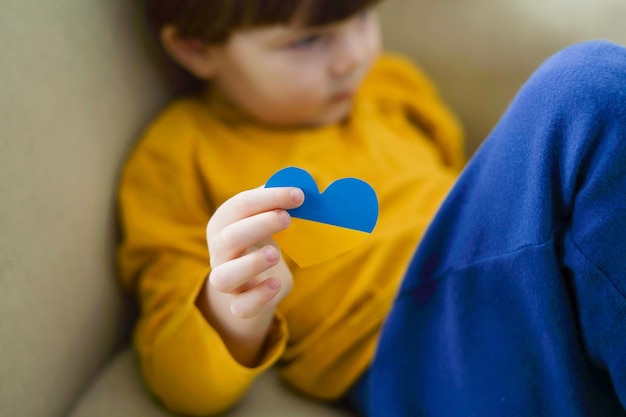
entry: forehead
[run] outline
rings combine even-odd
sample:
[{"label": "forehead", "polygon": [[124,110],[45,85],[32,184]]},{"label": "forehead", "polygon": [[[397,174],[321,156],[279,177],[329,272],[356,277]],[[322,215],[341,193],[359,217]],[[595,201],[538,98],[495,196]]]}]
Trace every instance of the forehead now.
[{"label": "forehead", "polygon": [[261,43],[267,42],[278,41],[308,34],[314,32],[326,32],[338,29],[345,25],[353,16],[342,20],[315,26],[309,25],[305,25],[301,19],[296,18],[287,24],[275,24],[258,26],[240,30],[234,33],[235,37],[243,37],[256,40]]}]

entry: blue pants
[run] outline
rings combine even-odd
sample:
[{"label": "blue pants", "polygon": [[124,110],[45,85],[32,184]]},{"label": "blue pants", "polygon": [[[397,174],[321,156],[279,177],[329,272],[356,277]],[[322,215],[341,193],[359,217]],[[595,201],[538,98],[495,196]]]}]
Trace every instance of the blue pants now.
[{"label": "blue pants", "polygon": [[546,61],[527,82],[484,144],[471,160],[438,213],[415,254],[384,328],[372,367],[348,395],[367,416],[427,416],[462,417],[542,416],[561,417],[625,415],[626,399],[626,49],[607,42],[589,42],[567,48]]}]

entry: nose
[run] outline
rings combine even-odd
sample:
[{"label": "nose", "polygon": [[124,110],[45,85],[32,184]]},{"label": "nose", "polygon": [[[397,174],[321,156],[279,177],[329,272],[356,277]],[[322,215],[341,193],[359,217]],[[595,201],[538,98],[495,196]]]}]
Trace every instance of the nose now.
[{"label": "nose", "polygon": [[365,39],[357,33],[345,33],[337,39],[337,46],[330,69],[332,77],[343,77],[351,74],[360,67],[365,57],[367,48]]}]

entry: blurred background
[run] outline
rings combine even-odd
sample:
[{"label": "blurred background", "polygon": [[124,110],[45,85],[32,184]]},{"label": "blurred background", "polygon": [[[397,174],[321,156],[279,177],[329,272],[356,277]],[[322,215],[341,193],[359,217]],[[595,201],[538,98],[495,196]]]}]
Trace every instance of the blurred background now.
[{"label": "blurred background", "polygon": [[435,79],[442,93],[463,121],[468,139],[468,149],[471,153],[487,135],[521,85],[541,62],[558,50],[570,44],[593,39],[606,39],[626,45],[626,1],[620,0],[386,0],[380,8],[384,24],[383,31],[388,49],[406,52]]}]

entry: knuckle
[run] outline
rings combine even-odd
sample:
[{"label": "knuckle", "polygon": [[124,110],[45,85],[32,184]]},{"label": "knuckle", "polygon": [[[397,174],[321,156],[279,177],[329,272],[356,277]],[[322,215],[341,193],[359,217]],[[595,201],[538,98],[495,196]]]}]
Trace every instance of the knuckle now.
[{"label": "knuckle", "polygon": [[272,188],[273,192],[273,196],[274,204],[275,207],[281,207],[285,198],[285,194],[284,189],[280,188]]},{"label": "knuckle", "polygon": [[286,221],[285,216],[289,216],[284,212],[279,210],[275,210],[265,219],[264,226],[267,235],[273,234],[285,228],[286,226]]},{"label": "knuckle", "polygon": [[231,253],[233,248],[236,244],[236,237],[231,228],[227,227],[219,231],[215,236],[211,243],[212,248],[221,248],[221,250],[227,253]]},{"label": "knuckle", "polygon": [[261,219],[260,225],[263,231],[263,235],[267,236],[273,234],[276,226],[275,227],[276,222],[275,215],[269,214],[264,216]]},{"label": "knuckle", "polygon": [[212,229],[211,220],[209,220],[206,225],[205,229],[205,233],[207,240],[208,242],[212,233]]},{"label": "knuckle", "polygon": [[218,246],[216,240],[216,236],[210,235],[212,236],[207,236],[207,248],[212,259],[216,254],[216,250]]},{"label": "knuckle", "polygon": [[214,227],[213,225],[215,221],[215,214],[213,214],[209,219],[207,222],[205,230],[207,237],[208,238],[213,232]]},{"label": "knuckle", "polygon": [[255,311],[249,304],[241,302],[243,300],[235,299],[231,304],[230,308],[233,315],[238,318],[245,319],[251,318],[255,315]]},{"label": "knuckle", "polygon": [[263,254],[263,249],[259,249],[249,256],[248,257],[249,266],[251,271],[256,275],[262,272],[266,267],[267,269],[267,264],[265,258]]},{"label": "knuckle", "polygon": [[208,247],[214,246],[216,242],[216,240],[219,235],[219,230],[217,230],[210,222],[207,224],[206,231],[206,239]]},{"label": "knuckle", "polygon": [[209,278],[210,285],[216,290],[220,292],[226,293],[230,292],[229,280],[227,276],[222,273],[222,269],[218,267],[211,272]]},{"label": "knuckle", "polygon": [[217,208],[210,216],[206,224],[206,233],[207,237],[215,234],[220,228],[220,224],[224,223],[224,219],[225,211],[228,209],[222,205]]},{"label": "knuckle", "polygon": [[251,212],[254,205],[251,197],[249,193],[244,191],[238,194],[233,197],[233,202],[234,208],[237,212],[242,213],[247,213]]}]

